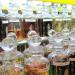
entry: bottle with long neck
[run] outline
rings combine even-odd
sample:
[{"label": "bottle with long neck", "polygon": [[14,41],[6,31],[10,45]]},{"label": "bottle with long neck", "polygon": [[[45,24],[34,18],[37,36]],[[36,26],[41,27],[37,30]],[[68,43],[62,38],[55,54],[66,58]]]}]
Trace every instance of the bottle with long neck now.
[{"label": "bottle with long neck", "polygon": [[66,25],[68,24],[64,25],[64,27],[62,31],[64,38],[64,39],[68,39],[69,33],[68,25]]},{"label": "bottle with long neck", "polygon": [[56,30],[57,32],[61,32],[62,31],[62,27],[61,22],[58,22],[58,26],[57,24]]}]

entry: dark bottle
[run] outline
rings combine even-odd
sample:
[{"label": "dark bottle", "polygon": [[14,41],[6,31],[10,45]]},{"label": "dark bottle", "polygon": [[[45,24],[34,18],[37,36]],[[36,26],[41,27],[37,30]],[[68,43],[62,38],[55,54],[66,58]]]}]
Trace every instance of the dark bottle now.
[{"label": "dark bottle", "polygon": [[39,35],[42,36],[43,36],[43,19],[37,19],[36,22],[38,26],[37,30],[38,28],[38,31]]},{"label": "dark bottle", "polygon": [[6,36],[6,29],[7,23],[2,23],[2,19],[0,19],[0,41],[2,41]]}]

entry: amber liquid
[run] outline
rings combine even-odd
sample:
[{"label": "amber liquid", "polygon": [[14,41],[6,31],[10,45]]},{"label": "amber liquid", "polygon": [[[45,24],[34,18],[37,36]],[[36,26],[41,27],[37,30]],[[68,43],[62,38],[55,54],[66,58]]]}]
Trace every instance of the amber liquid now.
[{"label": "amber liquid", "polygon": [[49,75],[49,70],[48,69],[44,69],[44,66],[46,65],[40,65],[33,67],[29,66],[31,65],[26,65],[25,68],[25,75]]},{"label": "amber liquid", "polygon": [[25,75],[49,75],[49,72],[47,71],[41,71],[39,72],[34,71],[30,72],[25,72]]},{"label": "amber liquid", "polygon": [[21,29],[17,29],[16,32],[17,40],[22,40],[23,39],[23,35],[22,34]]}]

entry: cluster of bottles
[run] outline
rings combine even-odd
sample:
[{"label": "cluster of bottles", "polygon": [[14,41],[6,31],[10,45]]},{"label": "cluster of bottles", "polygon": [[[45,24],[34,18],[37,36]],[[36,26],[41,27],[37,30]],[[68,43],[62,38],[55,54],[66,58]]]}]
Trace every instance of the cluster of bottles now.
[{"label": "cluster of bottles", "polygon": [[27,35],[28,36],[27,40],[29,47],[30,48],[25,49],[23,53],[22,53],[18,51],[17,50],[17,42],[15,33],[12,34],[8,33],[5,39],[2,40],[1,45],[0,45],[3,50],[4,51],[0,52],[0,74],[3,75],[74,75],[75,67],[74,68],[75,64],[75,46],[74,48],[75,44],[75,30],[73,30],[69,32],[69,30],[66,25],[62,32],[56,32],[56,31],[52,29],[48,31],[48,33],[49,37],[45,37],[41,38],[37,32],[33,30],[32,31],[32,27],[30,27],[30,30]]},{"label": "cluster of bottles", "polygon": [[75,73],[74,74],[75,68],[75,64],[74,66],[75,62],[74,60],[75,58],[75,53],[74,55],[75,46],[74,48],[75,44],[75,38],[74,40],[75,36],[75,28],[71,26],[71,29],[69,28],[67,22],[65,26],[64,24],[64,28],[61,21],[57,23],[59,24],[57,26],[56,24],[55,30],[51,29],[51,31],[49,28],[48,32],[49,38],[46,40],[49,40],[50,47],[52,44],[52,48],[50,50],[52,51],[48,51],[46,55],[47,56],[49,60],[51,65],[50,64],[50,68],[53,70],[50,71],[51,75],[74,75]]},{"label": "cluster of bottles", "polygon": [[[32,1],[27,1],[27,3],[23,3],[23,5],[21,2],[21,7],[17,5],[18,3],[17,4],[13,3],[13,1],[9,3],[8,6],[9,9],[4,8],[0,7],[2,8],[1,12],[1,16],[4,17],[10,17],[8,16],[14,17],[12,16],[19,18],[27,18],[32,17],[36,18],[36,14],[38,14],[37,18],[38,16],[39,18],[41,14],[43,18],[45,13],[46,13],[46,16],[47,15],[51,14],[52,16],[52,17],[57,15],[61,15],[59,14],[63,15],[63,13],[65,17],[65,13],[67,15],[73,15],[71,14],[75,12],[75,6],[64,4],[53,3],[49,2],[50,3],[46,2],[48,3],[44,2],[40,2],[42,3],[35,1],[36,2]],[[45,16],[47,19],[48,15],[47,17]],[[29,8],[31,9],[28,9]],[[26,11],[28,12],[25,12]]]},{"label": "cluster of bottles", "polygon": [[26,49],[24,53],[22,53],[18,51],[17,50],[17,43],[16,36],[14,35],[10,35],[10,33],[8,34],[6,38],[2,40],[1,45],[0,45],[3,51],[0,53],[0,74],[3,75],[39,75],[41,74],[46,75],[44,74],[49,75],[49,63],[48,59],[43,56],[43,53],[42,48],[43,47],[39,46],[41,42],[41,39],[39,35],[38,37],[38,35],[35,31],[31,30],[28,32],[28,41],[29,47],[27,51]]}]

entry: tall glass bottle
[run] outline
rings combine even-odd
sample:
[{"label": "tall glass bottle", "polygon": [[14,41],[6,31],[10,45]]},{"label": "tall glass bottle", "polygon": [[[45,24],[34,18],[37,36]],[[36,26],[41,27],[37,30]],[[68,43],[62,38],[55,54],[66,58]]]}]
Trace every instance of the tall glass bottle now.
[{"label": "tall glass bottle", "polygon": [[58,17],[55,21],[54,26],[54,30],[57,32],[61,32],[63,28],[62,21],[62,19],[60,17],[58,20]]},{"label": "tall glass bottle", "polygon": [[51,42],[53,42],[53,35],[57,34],[55,33],[57,32],[53,29],[53,25],[51,30],[50,28],[50,24],[48,24],[48,32],[49,40],[48,38],[49,42],[53,43]]},{"label": "tall glass bottle", "polygon": [[65,39],[69,39],[69,32],[70,34],[69,29],[67,24],[65,24],[63,30],[62,31],[64,39],[65,41]]}]

